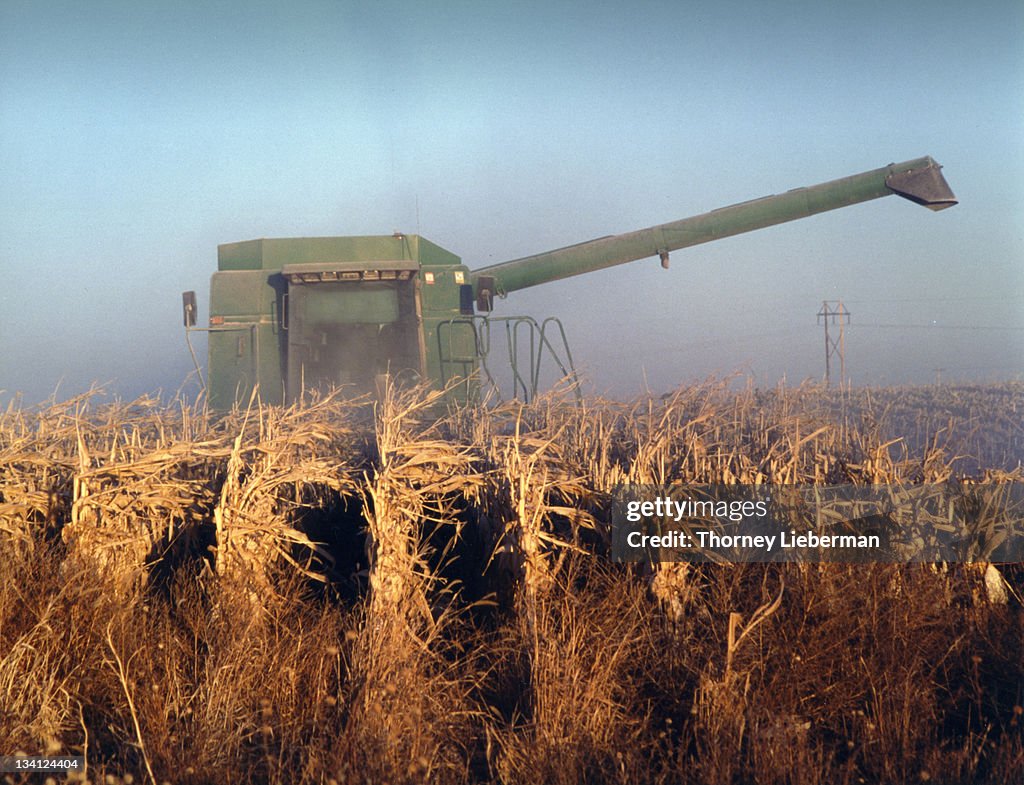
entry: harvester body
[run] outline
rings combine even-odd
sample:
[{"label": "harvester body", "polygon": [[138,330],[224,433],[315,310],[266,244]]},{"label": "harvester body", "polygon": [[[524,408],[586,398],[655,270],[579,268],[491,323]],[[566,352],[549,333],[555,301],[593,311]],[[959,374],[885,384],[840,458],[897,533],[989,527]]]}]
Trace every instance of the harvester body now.
[{"label": "harvester body", "polygon": [[[264,401],[279,403],[294,400],[306,389],[348,385],[360,392],[372,390],[378,375],[386,373],[436,379],[442,378],[437,327],[459,315],[460,285],[468,281],[469,272],[457,256],[416,235],[262,239],[222,245],[218,248],[218,269],[211,281],[208,392],[211,405],[220,409],[247,398],[256,384]],[[451,349],[472,355],[474,346],[460,346],[456,337]]]},{"label": "harvester body", "polygon": [[[927,157],[731,206],[697,216],[625,234],[611,236],[470,271],[457,256],[417,235],[261,239],[221,245],[211,285],[209,339],[208,393],[210,405],[222,409],[248,397],[257,385],[264,401],[278,403],[299,400],[304,390],[349,385],[357,392],[373,391],[382,375],[427,379],[463,400],[479,392],[481,376],[492,379],[487,363],[492,332],[504,334],[515,394],[528,398],[537,388],[541,353],[549,351],[563,371],[571,371],[571,356],[557,319],[538,324],[528,317],[490,317],[494,298],[520,289],[649,257],[659,257],[666,268],[672,251],[896,193],[936,211],[957,203],[934,160]],[[185,325],[195,330],[195,299],[186,292]],[[529,360],[519,361],[522,347],[528,346]]]}]

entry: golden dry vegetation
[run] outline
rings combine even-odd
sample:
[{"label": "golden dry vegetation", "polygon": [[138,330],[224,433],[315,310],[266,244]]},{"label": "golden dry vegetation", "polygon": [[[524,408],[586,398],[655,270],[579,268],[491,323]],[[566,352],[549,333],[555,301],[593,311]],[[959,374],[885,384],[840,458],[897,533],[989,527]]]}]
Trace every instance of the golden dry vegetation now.
[{"label": "golden dry vegetation", "polygon": [[1024,782],[1024,622],[1019,565],[1002,566],[1008,602],[991,602],[978,570],[966,565],[938,571],[926,565],[624,565],[609,559],[608,513],[617,483],[927,483],[965,474],[987,483],[1024,482],[1024,385],[894,390],[744,389],[713,381],[629,404],[550,396],[535,403],[445,412],[430,392],[390,390],[380,403],[325,397],[291,409],[254,405],[218,417],[196,406],[145,399],[111,405],[92,395],[31,408],[12,405],[0,419],[0,752],[85,754],[90,782],[621,783]]}]

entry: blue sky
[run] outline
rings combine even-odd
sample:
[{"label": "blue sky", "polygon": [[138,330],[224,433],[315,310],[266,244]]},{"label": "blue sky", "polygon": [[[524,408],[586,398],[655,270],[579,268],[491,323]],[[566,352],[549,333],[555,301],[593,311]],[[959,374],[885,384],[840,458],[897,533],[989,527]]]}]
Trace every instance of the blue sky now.
[{"label": "blue sky", "polygon": [[502,2],[92,3],[1,0],[0,16],[0,389],[35,401],[59,389],[62,398],[98,382],[124,396],[179,387],[192,366],[180,324],[180,291],[197,289],[203,319],[218,244],[259,237],[418,232],[459,255],[472,268],[616,232],[628,231],[927,154],[937,158],[961,205],[937,214],[893,197],[676,253],[666,273],[655,258],[517,293],[499,305],[501,312],[563,317],[577,360],[595,389],[625,395],[740,370],[764,385],[822,376],[825,352],[815,315],[823,300],[843,298],[853,316],[845,338],[848,375],[861,384],[929,382],[941,366],[944,379],[1019,379],[1024,368],[1024,6],[1010,0],[969,4],[786,2]]}]

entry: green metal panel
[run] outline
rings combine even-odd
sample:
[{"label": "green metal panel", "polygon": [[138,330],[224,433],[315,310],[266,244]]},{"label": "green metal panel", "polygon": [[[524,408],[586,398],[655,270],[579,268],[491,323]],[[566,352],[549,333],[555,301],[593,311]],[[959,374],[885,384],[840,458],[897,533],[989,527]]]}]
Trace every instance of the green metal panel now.
[{"label": "green metal panel", "polygon": [[423,322],[426,356],[427,376],[436,385],[453,385],[452,392],[454,399],[465,401],[476,396],[480,381],[477,375],[479,360],[475,328],[471,318],[453,314],[446,317],[425,318]]},{"label": "green metal panel", "polygon": [[[307,325],[348,324],[358,323],[377,324],[391,323],[399,318],[398,296],[394,285],[386,283],[358,282],[354,283],[321,283],[293,287],[290,299],[290,306],[295,313],[301,306],[303,320]],[[300,306],[299,300],[300,294],[302,301]]]},{"label": "green metal panel", "polygon": [[228,318],[244,316],[249,317],[264,316],[270,318],[275,311],[280,296],[284,291],[284,282],[280,275],[275,275],[262,270],[236,270],[213,273],[211,280],[210,315]]},{"label": "green metal panel", "polygon": [[283,387],[282,359],[284,335],[280,321],[280,306],[285,289],[284,279],[278,274],[263,270],[232,270],[214,273],[211,279],[209,355],[209,400],[214,408],[229,408],[237,399],[241,402],[247,401],[254,383],[259,383],[262,399],[267,402],[281,403]]},{"label": "green metal panel", "polygon": [[281,363],[282,353],[281,335],[271,323],[254,324],[212,330],[209,335],[209,354],[208,393],[210,405],[218,409],[230,408],[236,401],[244,405],[251,395],[254,383],[259,383],[261,399],[267,403],[279,404],[283,402],[284,375]]},{"label": "green metal panel", "polygon": [[[419,282],[422,307],[424,343],[427,375],[435,384],[450,383],[455,377],[468,378],[476,369],[476,348],[473,328],[459,322],[465,318],[460,312],[459,286],[469,284],[471,274],[465,266],[436,264],[422,268]],[[453,398],[464,400],[473,397],[478,386],[477,381],[470,383],[464,382],[453,389]],[[421,251],[435,254],[433,258],[438,261],[453,257],[441,249],[439,254],[421,245]]]},{"label": "green metal panel", "polygon": [[458,315],[459,311],[459,286],[470,282],[470,272],[464,266],[454,267],[444,267],[436,266],[429,269],[425,269],[420,272],[421,295],[424,313]]},{"label": "green metal panel", "polygon": [[218,246],[218,269],[222,271],[235,270],[257,270],[262,268],[262,240],[252,240]]},{"label": "green metal panel", "polygon": [[416,235],[397,235],[393,236],[369,236],[261,239],[218,245],[218,265],[220,270],[263,269],[280,271],[285,265],[333,262],[354,262],[396,259],[416,260],[424,264],[458,264],[460,260],[457,256]]},{"label": "green metal panel", "polygon": [[457,266],[461,264],[461,259],[456,255],[417,235],[409,235],[408,239],[412,250],[412,257],[425,266]]}]

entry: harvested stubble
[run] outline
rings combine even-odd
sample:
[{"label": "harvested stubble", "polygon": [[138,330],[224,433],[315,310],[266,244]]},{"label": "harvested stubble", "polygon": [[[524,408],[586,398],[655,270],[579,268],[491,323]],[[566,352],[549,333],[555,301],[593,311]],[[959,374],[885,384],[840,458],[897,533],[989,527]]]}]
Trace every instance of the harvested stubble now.
[{"label": "harvested stubble", "polygon": [[[1007,605],[986,603],[976,573],[895,566],[801,565],[665,568],[653,576],[608,561],[604,532],[609,494],[619,482],[883,483],[910,488],[966,472],[994,488],[1024,481],[1018,467],[1023,387],[904,391],[732,390],[724,380],[629,404],[589,401],[579,407],[553,397],[530,406],[460,411],[442,418],[427,392],[390,390],[378,407],[329,397],[289,409],[254,405],[222,417],[148,400],[103,406],[91,398],[0,414],[0,551],[7,569],[0,590],[0,750],[87,752],[93,781],[124,774],[185,782],[763,782],[878,781],[1009,782],[1024,779],[1024,626],[1014,568]],[[370,568],[365,594],[345,601],[309,588],[335,555],[304,531],[304,514],[361,508]],[[506,576],[516,588],[506,605],[466,604],[444,566],[463,555],[468,526],[485,549],[472,569],[500,598]]]}]

